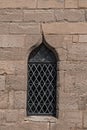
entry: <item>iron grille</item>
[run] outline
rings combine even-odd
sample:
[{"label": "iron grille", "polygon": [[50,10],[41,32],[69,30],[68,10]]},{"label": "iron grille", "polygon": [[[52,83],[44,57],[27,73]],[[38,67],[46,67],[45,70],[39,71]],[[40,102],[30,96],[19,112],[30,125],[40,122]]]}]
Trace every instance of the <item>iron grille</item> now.
[{"label": "iron grille", "polygon": [[49,115],[56,116],[56,80],[57,72],[56,70],[57,66],[56,62],[46,62],[48,61],[42,62],[40,62],[36,61],[36,63],[34,58],[34,62],[28,62],[28,83],[27,100],[27,115]]}]

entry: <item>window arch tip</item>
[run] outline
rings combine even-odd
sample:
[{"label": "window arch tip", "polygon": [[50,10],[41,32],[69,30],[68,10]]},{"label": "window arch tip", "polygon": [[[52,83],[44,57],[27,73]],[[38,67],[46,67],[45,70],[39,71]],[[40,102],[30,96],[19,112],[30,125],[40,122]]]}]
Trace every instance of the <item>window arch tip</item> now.
[{"label": "window arch tip", "polygon": [[[41,44],[40,44],[36,47],[37,46],[33,46],[32,50],[28,58],[28,61],[31,62],[35,62],[35,58],[37,61],[38,62],[44,62],[48,61],[51,62],[55,62],[59,61],[59,58],[57,53],[55,49],[56,48],[54,48],[47,43],[44,37],[42,37],[42,41]],[[43,54],[42,56],[41,58],[41,54]]]}]

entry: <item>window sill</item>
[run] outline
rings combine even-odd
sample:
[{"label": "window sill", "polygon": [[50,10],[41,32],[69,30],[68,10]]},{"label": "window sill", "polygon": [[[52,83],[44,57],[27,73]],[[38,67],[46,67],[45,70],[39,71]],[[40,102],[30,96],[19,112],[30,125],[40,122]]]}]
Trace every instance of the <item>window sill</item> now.
[{"label": "window sill", "polygon": [[56,117],[48,116],[28,116],[30,117],[26,117],[25,120],[25,121],[29,121],[42,122],[49,122],[54,123],[58,120],[57,119]]}]

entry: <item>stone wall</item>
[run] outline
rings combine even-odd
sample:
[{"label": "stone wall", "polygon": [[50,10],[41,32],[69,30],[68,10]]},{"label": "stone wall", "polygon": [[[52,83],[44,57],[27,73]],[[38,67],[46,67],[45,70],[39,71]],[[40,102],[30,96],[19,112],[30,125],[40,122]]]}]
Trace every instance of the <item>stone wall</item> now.
[{"label": "stone wall", "polygon": [[[87,0],[0,0],[0,130],[87,130]],[[27,59],[32,49],[32,45],[33,46],[39,45],[37,44],[41,42],[41,37],[42,29],[44,33],[46,41],[56,50],[59,56],[60,60],[58,64],[59,68],[58,71],[59,75],[59,79],[60,79],[58,84],[59,88],[59,117],[55,119],[51,117],[26,117],[26,104],[27,82]]]}]

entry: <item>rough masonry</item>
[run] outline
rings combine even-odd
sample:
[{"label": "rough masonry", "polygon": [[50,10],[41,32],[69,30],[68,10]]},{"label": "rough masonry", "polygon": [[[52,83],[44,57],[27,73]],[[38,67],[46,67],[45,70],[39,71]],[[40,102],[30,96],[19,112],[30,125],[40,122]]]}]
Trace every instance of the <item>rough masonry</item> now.
[{"label": "rough masonry", "polygon": [[[0,0],[0,130],[87,130],[87,0]],[[46,41],[55,49],[59,56],[60,61],[58,63],[58,68],[59,80],[57,85],[59,89],[58,88],[59,98],[59,116],[55,119],[51,117],[26,117],[26,111],[27,77],[27,60],[33,46],[37,46],[41,41],[41,35],[43,29]]]}]

